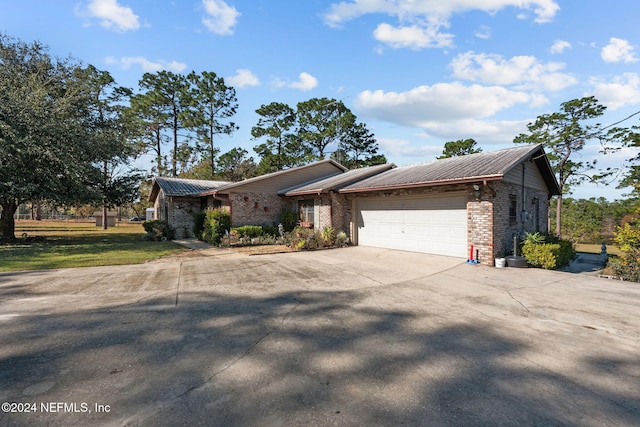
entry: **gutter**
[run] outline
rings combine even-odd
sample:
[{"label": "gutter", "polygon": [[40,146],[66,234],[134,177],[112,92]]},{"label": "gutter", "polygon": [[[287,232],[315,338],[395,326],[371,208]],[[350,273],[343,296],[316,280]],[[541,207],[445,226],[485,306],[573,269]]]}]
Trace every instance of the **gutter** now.
[{"label": "gutter", "polygon": [[210,193],[212,194],[208,194],[206,195],[211,195],[214,199],[229,203],[230,205],[230,197],[227,195],[219,195],[215,192]]}]

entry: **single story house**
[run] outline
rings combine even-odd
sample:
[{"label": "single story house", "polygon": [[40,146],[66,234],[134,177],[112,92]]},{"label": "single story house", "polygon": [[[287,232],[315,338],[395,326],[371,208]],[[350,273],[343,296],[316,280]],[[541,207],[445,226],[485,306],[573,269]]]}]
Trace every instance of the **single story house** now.
[{"label": "single story house", "polygon": [[195,211],[217,207],[228,208],[233,225],[277,225],[282,211],[296,211],[302,223],[318,229],[328,226],[348,234],[353,244],[405,250],[467,258],[473,248],[479,262],[491,265],[499,254],[510,254],[514,236],[521,236],[526,232],[547,231],[549,201],[552,196],[561,194],[559,185],[541,145],[524,145],[511,148],[398,167],[390,164],[350,170],[332,160],[325,160],[236,182],[206,181],[159,177],[154,178],[150,199],[154,204],[157,219],[167,220],[183,236],[190,236]]}]

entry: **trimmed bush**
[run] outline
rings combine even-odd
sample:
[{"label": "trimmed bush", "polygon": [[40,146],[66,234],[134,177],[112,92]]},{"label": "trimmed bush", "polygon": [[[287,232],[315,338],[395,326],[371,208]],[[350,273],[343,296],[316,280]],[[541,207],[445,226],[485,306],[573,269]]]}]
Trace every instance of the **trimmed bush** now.
[{"label": "trimmed bush", "polygon": [[160,220],[149,220],[142,223],[143,227],[147,234],[144,236],[145,240],[156,240],[158,241],[163,239],[169,240],[173,240],[175,237],[175,231],[167,222]]},{"label": "trimmed bush", "polygon": [[246,226],[235,227],[230,230],[237,232],[238,237],[244,237],[253,238],[261,236],[263,233],[263,227],[254,225],[244,225]]},{"label": "trimmed bush", "polygon": [[202,234],[202,240],[215,245],[219,245],[224,236],[231,228],[231,218],[229,213],[225,210],[217,208],[206,212],[206,216],[204,224],[204,230]]},{"label": "trimmed bush", "polygon": [[278,227],[277,226],[273,226],[263,225],[262,227],[263,235],[269,235],[275,237],[279,237]]},{"label": "trimmed bush", "polygon": [[552,236],[542,235],[538,233],[527,235],[521,248],[521,252],[531,266],[547,269],[556,269],[568,264],[572,260],[575,255],[575,251],[571,242],[564,240],[560,240]]}]

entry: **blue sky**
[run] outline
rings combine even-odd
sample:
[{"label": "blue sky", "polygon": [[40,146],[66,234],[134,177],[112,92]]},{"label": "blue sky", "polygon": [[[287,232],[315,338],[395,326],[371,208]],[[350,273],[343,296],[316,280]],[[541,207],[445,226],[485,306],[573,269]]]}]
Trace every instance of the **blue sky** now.
[{"label": "blue sky", "polygon": [[[0,31],[28,42],[38,41],[48,45],[55,56],[72,56],[111,73],[120,85],[136,88],[143,73],[164,69],[180,73],[214,71],[237,90],[239,110],[234,120],[241,128],[231,137],[219,137],[218,144],[223,153],[234,147],[243,147],[254,157],[250,128],[259,121],[255,109],[274,101],[292,105],[315,97],[340,98],[375,134],[382,153],[397,166],[433,160],[441,152],[445,142],[473,137],[485,151],[512,146],[512,139],[539,115],[558,111],[561,102],[592,95],[608,108],[601,124],[614,123],[640,110],[640,34],[637,29],[640,4],[635,0],[602,1],[598,0],[348,0],[339,2],[315,0],[55,0],[3,1],[0,10]],[[626,150],[614,155],[599,156],[597,143],[582,150],[583,159],[598,158],[602,166],[619,166],[636,153]],[[575,189],[573,197],[621,198],[624,191],[608,186],[585,185]],[[626,124],[639,124],[637,116]]]}]

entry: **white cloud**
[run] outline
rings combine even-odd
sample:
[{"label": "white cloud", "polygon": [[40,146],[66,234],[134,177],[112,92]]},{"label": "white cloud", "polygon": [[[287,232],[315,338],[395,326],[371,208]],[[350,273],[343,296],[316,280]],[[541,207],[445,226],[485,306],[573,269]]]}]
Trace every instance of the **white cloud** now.
[{"label": "white cloud", "polygon": [[630,45],[627,40],[611,37],[608,45],[601,49],[601,57],[606,62],[622,62],[626,63],[637,62],[638,58],[634,54],[634,47]]},{"label": "white cloud", "polygon": [[420,86],[404,92],[365,91],[359,94],[354,104],[358,111],[367,116],[380,120],[406,126],[425,128],[432,127],[437,124],[462,120],[487,118],[504,109],[512,107],[518,104],[526,104],[537,106],[548,101],[544,97],[519,91],[511,91],[499,86],[483,86],[475,84],[468,86],[458,82],[452,83],[441,83],[430,86]]},{"label": "white cloud", "polygon": [[393,48],[410,48],[417,49],[433,47],[452,47],[453,34],[438,33],[434,27],[421,27],[417,25],[399,27],[395,27],[386,23],[381,23],[375,30],[373,34],[375,39],[388,45]]},{"label": "white cloud", "polygon": [[180,73],[186,69],[186,64],[175,61],[168,62],[163,60],[153,61],[147,59],[141,56],[134,57],[123,57],[119,59],[112,57],[105,57],[105,63],[119,67],[123,69],[128,69],[134,66],[139,66],[143,71],[152,73],[164,70]]},{"label": "white cloud", "polygon": [[117,0],[91,0],[87,5],[86,9],[76,8],[76,14],[82,17],[93,18],[99,18],[101,26],[107,29],[122,32],[132,30],[137,30],[140,26],[139,18],[130,7],[121,6]]},{"label": "white cloud", "polygon": [[241,15],[233,6],[230,6],[222,0],[202,0],[203,7],[208,16],[203,18],[202,21],[209,31],[221,35],[231,35],[234,31],[233,27],[236,25],[238,17]]},{"label": "white cloud", "polygon": [[478,38],[486,40],[490,38],[491,38],[491,28],[485,25],[481,25],[474,33],[474,35]]},{"label": "white cloud", "polygon": [[260,84],[258,77],[253,74],[250,70],[246,69],[236,69],[236,75],[227,78],[226,81],[228,83],[232,86],[240,88],[248,86],[259,86]]},{"label": "white cloud", "polygon": [[555,40],[553,44],[550,49],[551,54],[559,54],[563,53],[566,49],[571,49],[572,47],[571,43],[567,41],[561,40]]},{"label": "white cloud", "polygon": [[288,84],[287,87],[295,89],[298,89],[302,91],[308,91],[314,88],[318,85],[318,80],[314,77],[306,72],[302,72],[299,76],[299,81]]},{"label": "white cloud", "polygon": [[450,65],[453,70],[453,75],[457,78],[489,84],[514,85],[519,89],[533,89],[555,91],[560,90],[577,83],[577,79],[572,75],[560,72],[566,65],[558,62],[543,63],[533,56],[515,56],[507,60],[500,55],[483,53],[477,54],[471,51],[459,55],[454,58]]},{"label": "white cloud", "polygon": [[[367,14],[384,14],[397,19],[399,24],[380,23],[373,34],[376,39],[395,48],[407,47],[418,49],[429,47],[449,47],[453,45],[453,35],[440,31],[450,25],[450,18],[455,14],[476,10],[493,13],[508,7],[513,7],[533,12],[535,16],[534,21],[539,23],[550,22],[560,8],[554,0],[443,0],[346,0],[338,3],[333,3],[323,17],[326,25],[336,28],[341,26],[346,22]],[[488,33],[484,31],[477,33],[479,37],[486,37]]]},{"label": "white cloud", "polygon": [[625,106],[640,104],[640,76],[636,73],[627,73],[616,77],[611,81],[604,81],[597,78],[592,79],[591,82],[594,88],[592,95],[596,97],[598,101],[612,110],[616,110]]},{"label": "white cloud", "polygon": [[447,122],[435,122],[429,123],[424,126],[425,131],[429,134],[445,141],[472,138],[479,142],[486,143],[505,143],[512,142],[514,137],[522,133],[527,131],[527,124],[533,120],[506,121],[466,119]]},{"label": "white cloud", "polygon": [[376,139],[379,146],[380,151],[389,157],[425,157],[431,160],[433,160],[442,153],[443,146],[421,145],[414,145],[409,141],[402,139],[381,137]]}]

